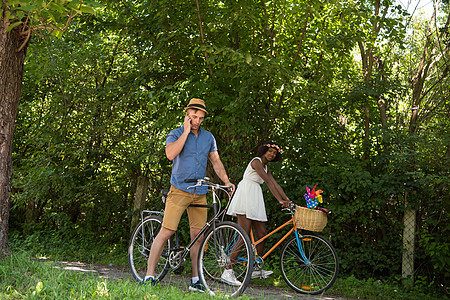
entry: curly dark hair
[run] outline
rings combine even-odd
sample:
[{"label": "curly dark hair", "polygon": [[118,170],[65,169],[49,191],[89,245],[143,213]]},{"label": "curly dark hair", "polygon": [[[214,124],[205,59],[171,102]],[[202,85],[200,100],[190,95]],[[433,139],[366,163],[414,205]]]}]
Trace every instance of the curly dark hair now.
[{"label": "curly dark hair", "polygon": [[281,148],[279,144],[275,142],[271,141],[263,143],[261,146],[260,145],[257,151],[257,155],[260,157],[266,153],[269,149],[269,148],[273,148],[277,150],[277,153],[275,158],[274,158],[273,162],[276,162],[281,161],[282,157],[281,152]]}]

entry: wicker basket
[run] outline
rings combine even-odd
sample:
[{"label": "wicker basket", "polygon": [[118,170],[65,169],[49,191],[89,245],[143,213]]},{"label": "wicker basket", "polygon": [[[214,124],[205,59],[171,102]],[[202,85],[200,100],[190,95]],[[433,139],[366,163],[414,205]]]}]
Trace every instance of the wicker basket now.
[{"label": "wicker basket", "polygon": [[297,228],[311,231],[320,232],[324,229],[327,223],[327,214],[319,210],[313,210],[306,207],[296,206],[295,211],[295,220]]}]

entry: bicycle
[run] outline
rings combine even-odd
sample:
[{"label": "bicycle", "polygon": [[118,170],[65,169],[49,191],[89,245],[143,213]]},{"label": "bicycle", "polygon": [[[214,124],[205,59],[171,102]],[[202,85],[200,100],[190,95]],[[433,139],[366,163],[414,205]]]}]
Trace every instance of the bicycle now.
[{"label": "bicycle", "polygon": [[[264,259],[271,253],[294,232],[294,234],[282,247],[279,259],[279,265],[282,276],[286,283],[294,290],[300,293],[305,294],[315,295],[323,293],[333,285],[337,278],[339,270],[339,263],[337,254],[331,243],[323,237],[314,233],[303,233],[297,228],[295,214],[295,204],[291,203],[288,208],[284,209],[289,211],[292,218],[256,241],[252,231],[250,231],[250,236],[255,254],[254,271],[262,271],[264,264]],[[292,228],[262,256],[258,255],[255,246],[276,232],[289,225],[291,224]],[[246,258],[238,257],[239,264],[247,264]]]},{"label": "bicycle", "polygon": [[[171,269],[175,271],[180,269],[193,244],[203,236],[199,251],[198,268],[200,281],[204,286],[208,294],[229,297],[235,297],[240,295],[244,292],[251,278],[253,266],[254,257],[251,243],[247,234],[240,226],[235,223],[223,220],[225,215],[225,210],[221,211],[221,202],[216,192],[222,190],[229,197],[228,202],[231,197],[227,191],[231,187],[211,183],[206,176],[204,179],[188,179],[184,182],[196,182],[191,188],[203,185],[207,185],[212,193],[212,205],[190,205],[197,207],[213,208],[213,215],[195,238],[186,247],[180,246],[178,231],[168,240],[155,269],[155,279],[160,282]],[[158,233],[162,224],[162,217],[165,211],[156,211],[142,210],[141,215],[141,220],[132,233],[128,249],[128,259],[132,275],[137,281],[142,281],[146,273],[148,256],[154,239]],[[241,274],[240,279],[241,284],[237,286],[228,285],[221,278],[223,271],[231,265],[230,256],[232,249],[237,242],[240,248],[239,257],[245,259],[246,263],[241,263],[234,269]],[[167,190],[162,190],[162,197],[164,203],[167,196]]]}]

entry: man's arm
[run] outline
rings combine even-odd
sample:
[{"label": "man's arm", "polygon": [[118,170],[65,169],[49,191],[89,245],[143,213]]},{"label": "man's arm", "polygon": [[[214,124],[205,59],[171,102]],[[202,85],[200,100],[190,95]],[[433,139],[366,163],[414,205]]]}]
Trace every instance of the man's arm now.
[{"label": "man's arm", "polygon": [[223,164],[218,153],[218,151],[213,151],[215,152],[210,152],[208,156],[212,164],[215,171],[215,172],[218,176],[223,182],[226,185],[232,186],[232,191],[236,190],[235,189],[235,185],[231,183],[229,179]]},{"label": "man's arm", "polygon": [[191,129],[190,119],[189,116],[186,116],[184,122],[184,131],[182,135],[174,142],[167,144],[165,150],[167,158],[172,161],[175,157],[177,157],[182,150],[189,134]]}]

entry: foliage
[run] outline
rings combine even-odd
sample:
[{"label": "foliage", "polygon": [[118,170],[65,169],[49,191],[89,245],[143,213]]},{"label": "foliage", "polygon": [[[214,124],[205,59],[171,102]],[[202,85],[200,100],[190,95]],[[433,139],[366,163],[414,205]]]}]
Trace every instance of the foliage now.
[{"label": "foliage", "polygon": [[124,245],[124,241],[119,240],[115,243],[107,243],[102,239],[92,235],[81,235],[81,234],[70,230],[60,231],[50,229],[46,230],[40,229],[29,235],[23,235],[15,230],[10,231],[11,248],[21,252],[33,253],[33,256],[44,257],[54,260],[73,261],[82,261],[90,263],[96,263],[126,265],[127,261],[126,253],[127,249]]},{"label": "foliage", "polygon": [[[64,240],[74,254],[58,253],[64,257],[90,257],[82,250],[77,252],[70,241],[100,242],[104,247],[90,249],[97,260],[108,249],[125,249],[128,240],[137,178],[144,175],[149,181],[148,209],[162,209],[158,192],[169,185],[171,163],[164,156],[165,137],[170,130],[182,124],[182,110],[190,97],[204,97],[209,113],[202,125],[215,134],[221,157],[233,182],[238,183],[248,162],[254,155],[259,144],[266,140],[277,140],[283,147],[283,163],[269,163],[271,171],[293,201],[303,206],[305,187],[317,184],[323,190],[326,206],[335,212],[323,233],[336,247],[341,263],[341,273],[360,279],[377,278],[391,280],[401,274],[403,215],[406,203],[417,210],[416,277],[439,290],[448,280],[448,238],[449,161],[448,49],[430,47],[439,41],[437,30],[428,31],[430,23],[410,19],[402,9],[389,1],[308,1],[263,2],[243,1],[199,1],[199,8],[187,1],[104,1],[96,15],[84,16],[59,39],[49,36],[34,36],[28,51],[23,93],[15,134],[11,226],[16,232],[11,241],[37,252],[45,250],[32,244],[48,240],[55,247],[47,251],[55,253]],[[421,112],[413,123],[411,112],[416,105],[413,85],[425,47],[435,50],[436,55],[418,102]],[[266,188],[265,195],[270,231],[285,217]],[[181,221],[180,230],[184,238],[189,236],[186,219]],[[273,253],[267,263],[276,267],[277,253]],[[363,62],[363,58],[372,64],[371,72]],[[218,181],[213,171],[208,169],[209,176]],[[280,232],[267,245],[279,238]],[[445,19],[434,23],[439,27]]]},{"label": "foliage", "polygon": [[3,8],[6,12],[5,17],[11,23],[8,27],[8,31],[20,25],[29,30],[48,29],[55,30],[54,35],[61,36],[62,32],[76,15],[84,13],[93,14],[95,13],[95,8],[100,7],[97,2],[89,0],[72,0],[50,1],[38,1],[16,0],[8,0],[8,2],[1,6],[0,13]]}]

